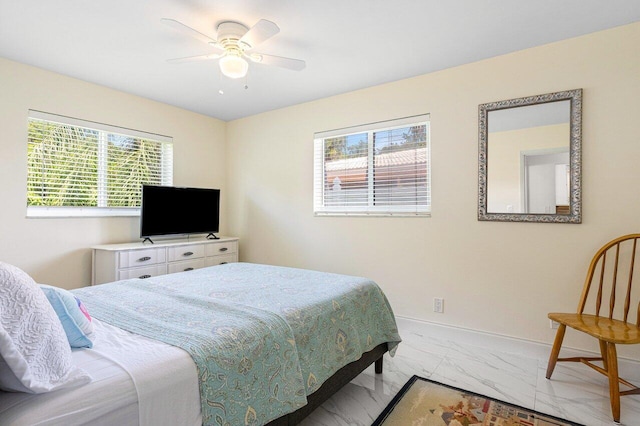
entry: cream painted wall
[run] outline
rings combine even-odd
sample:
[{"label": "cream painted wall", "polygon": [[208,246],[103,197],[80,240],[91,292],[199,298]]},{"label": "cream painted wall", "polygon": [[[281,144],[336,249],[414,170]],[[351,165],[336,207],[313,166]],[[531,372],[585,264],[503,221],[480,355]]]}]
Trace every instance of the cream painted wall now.
[{"label": "cream painted wall", "polygon": [[[622,234],[640,231],[640,199],[638,195],[640,147],[637,125],[640,107],[640,24],[634,24],[408,79],[229,122],[227,126],[228,160],[229,232],[242,238],[241,260],[315,269],[370,277],[380,284],[398,315],[548,343],[554,338],[546,314],[551,311],[574,310],[591,256],[604,242]],[[550,224],[483,222],[477,221],[478,105],[482,103],[583,87],[583,224]],[[433,213],[431,218],[377,218],[313,217],[313,136],[314,132],[424,113],[431,114],[432,143]],[[573,346],[597,350],[597,345],[568,332],[566,341]],[[444,314],[432,313],[432,298],[444,297]]]},{"label": "cream painted wall", "polygon": [[66,288],[80,287],[91,283],[91,245],[137,240],[139,236],[139,218],[76,218],[26,219],[26,151],[28,110],[32,109],[171,136],[174,140],[174,181],[175,185],[218,187],[222,189],[222,206],[221,231],[226,229],[224,209],[226,205],[225,122],[215,119],[36,68],[0,59],[0,80],[2,87],[0,101],[0,260],[18,266],[33,276],[35,280]]}]

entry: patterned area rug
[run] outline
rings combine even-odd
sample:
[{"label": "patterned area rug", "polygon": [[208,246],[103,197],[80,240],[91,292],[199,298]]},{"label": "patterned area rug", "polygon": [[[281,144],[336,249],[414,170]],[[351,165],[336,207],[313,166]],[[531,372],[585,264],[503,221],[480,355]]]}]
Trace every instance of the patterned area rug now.
[{"label": "patterned area rug", "polygon": [[403,387],[373,424],[372,426],[402,426],[411,425],[434,426],[583,426],[579,424],[543,414],[481,395],[445,385],[414,375]]}]

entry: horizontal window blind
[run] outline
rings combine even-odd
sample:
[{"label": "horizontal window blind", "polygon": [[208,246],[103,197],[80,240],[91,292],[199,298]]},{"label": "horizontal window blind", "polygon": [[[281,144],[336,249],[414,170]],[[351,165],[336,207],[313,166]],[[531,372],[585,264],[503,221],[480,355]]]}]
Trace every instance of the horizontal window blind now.
[{"label": "horizontal window blind", "polygon": [[173,147],[171,138],[159,135],[30,110],[28,123],[27,194],[27,216],[78,216],[129,215],[139,214],[142,184],[172,185]]},{"label": "horizontal window blind", "polygon": [[423,115],[318,133],[314,134],[314,211],[316,215],[429,215],[431,206],[430,188],[429,139],[429,115]]}]

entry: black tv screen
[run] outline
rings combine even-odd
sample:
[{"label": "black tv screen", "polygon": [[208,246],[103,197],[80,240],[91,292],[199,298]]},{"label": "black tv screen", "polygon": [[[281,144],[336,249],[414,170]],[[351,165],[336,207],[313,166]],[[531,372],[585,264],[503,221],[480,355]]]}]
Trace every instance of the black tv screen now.
[{"label": "black tv screen", "polygon": [[213,233],[219,232],[219,211],[220,189],[179,187],[167,186],[143,185],[142,190],[140,236],[145,237],[175,234]]}]

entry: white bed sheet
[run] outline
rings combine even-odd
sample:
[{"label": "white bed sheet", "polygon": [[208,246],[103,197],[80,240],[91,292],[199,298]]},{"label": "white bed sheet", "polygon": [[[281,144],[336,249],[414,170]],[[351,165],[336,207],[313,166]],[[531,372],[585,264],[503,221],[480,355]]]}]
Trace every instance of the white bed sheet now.
[{"label": "white bed sheet", "polygon": [[92,382],[83,386],[38,395],[22,393],[0,392],[0,425],[131,425],[201,425],[200,400],[196,366],[188,353],[179,348],[141,336],[133,334],[94,319],[96,332],[93,349],[73,350],[73,361],[92,376]]}]

